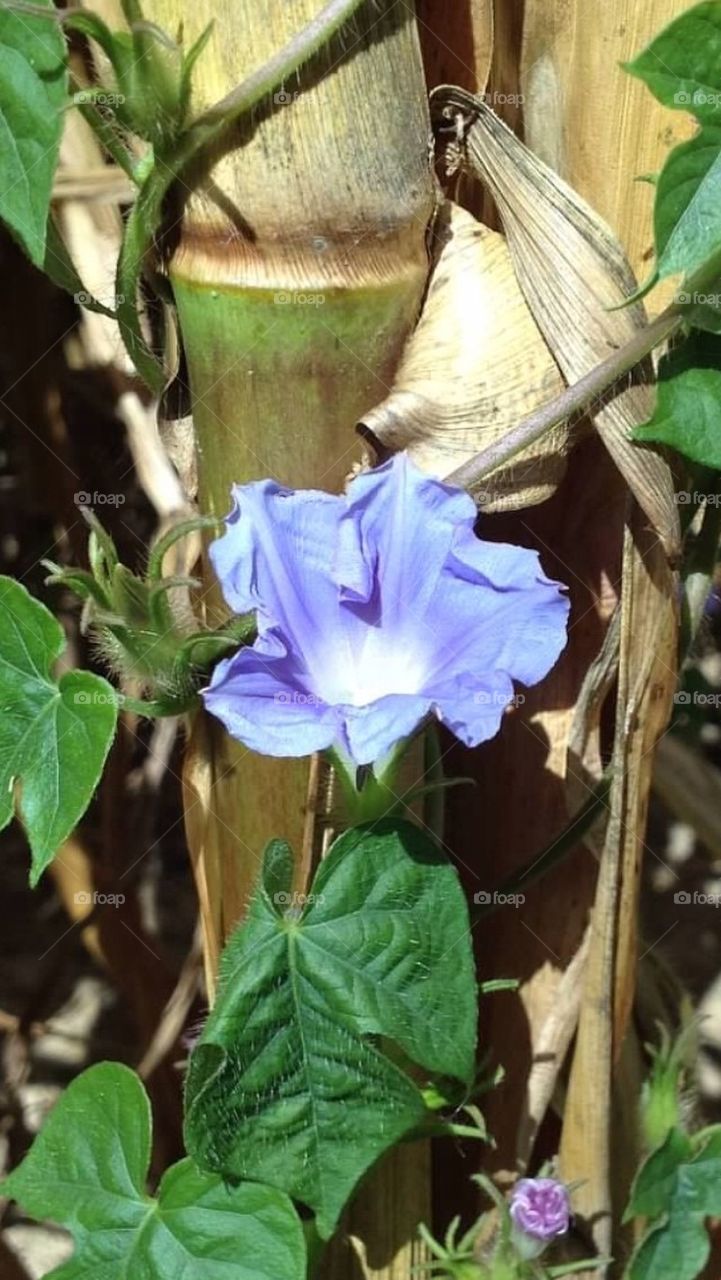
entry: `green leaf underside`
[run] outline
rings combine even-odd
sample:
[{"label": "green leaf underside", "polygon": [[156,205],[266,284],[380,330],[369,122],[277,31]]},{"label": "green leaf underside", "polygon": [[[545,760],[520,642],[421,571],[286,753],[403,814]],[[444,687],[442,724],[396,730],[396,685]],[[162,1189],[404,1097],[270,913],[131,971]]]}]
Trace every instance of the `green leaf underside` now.
[{"label": "green leaf underside", "polygon": [[627,1280],[694,1280],[702,1271],[709,1255],[710,1245],[704,1219],[721,1214],[721,1128],[717,1126],[693,1140],[673,1129],[661,1147],[650,1155],[637,1175],[626,1217],[634,1215],[657,1218],[635,1252],[626,1274]]},{"label": "green leaf underside", "polygon": [[121,1064],[102,1063],[92,1067],[71,1084],[53,1110],[23,1163],[2,1183],[2,1193],[16,1198],[28,1213],[57,1221],[73,1234],[77,1250],[71,1259],[51,1272],[48,1280],[303,1280],[307,1267],[302,1226],[289,1199],[276,1189],[250,1183],[227,1187],[219,1177],[200,1172],[187,1158],[166,1170],[155,1200],[144,1193],[150,1155],[151,1121],[147,1096],[137,1075]]},{"label": "green leaf underside", "polygon": [[721,244],[721,124],[708,126],[689,141],[678,146],[671,152],[661,172],[657,186],[654,214],[658,274],[660,279],[682,272],[690,274],[715,253]]},{"label": "green leaf underside", "polygon": [[637,441],[649,441],[671,445],[690,459],[707,466],[721,467],[721,337],[707,332],[692,332],[689,337],[659,361],[657,399],[653,417],[633,432]]},{"label": "green leaf underside", "polygon": [[88,806],[99,779],[114,734],[117,714],[117,697],[111,685],[100,677],[85,671],[68,671],[57,682],[50,674],[51,666],[65,648],[64,632],[52,614],[13,579],[0,576],[0,612],[4,621],[0,634],[0,830],[8,824],[14,814],[14,783],[21,783],[19,810],[32,850],[31,882],[35,884],[64,839],[70,834]]},{"label": "green leaf underside", "polygon": [[[680,273],[691,274],[721,250],[721,5],[715,0],[689,8],[665,28],[632,62],[626,64],[627,70],[639,77],[666,107],[692,113],[703,127],[694,138],[672,149],[658,178],[654,214],[656,250],[656,279]],[[706,328],[702,319],[693,318],[695,322]]]},{"label": "green leaf underside", "polygon": [[316,1211],[319,1233],[329,1236],[357,1180],[382,1153],[423,1121],[427,1113],[420,1091],[403,1069],[388,1057],[381,1036],[424,1070],[470,1082],[475,1062],[476,988],[465,899],[455,872],[436,847],[415,825],[389,821],[349,831],[337,840],[316,875],[308,903],[301,912],[285,911],[286,892],[276,887],[289,884],[290,851],[276,840],[268,848],[262,880],[244,923],[231,938],[222,958],[219,997],[191,1060],[186,1099],[186,1143],[199,1164],[235,1177],[252,1177],[281,1188]]},{"label": "green leaf underside", "polygon": [[663,29],[638,56],[626,65],[628,71],[642,79],[657,99],[669,108],[691,112],[702,120],[721,122],[721,7],[717,0],[708,0],[686,10]]},{"label": "green leaf underside", "polygon": [[[65,64],[65,43],[59,24],[33,15],[0,8],[0,169],[3,178],[0,193],[0,216],[13,232],[35,265],[42,268],[45,255],[46,232],[52,187],[62,128],[62,109],[67,100],[67,80]],[[38,0],[49,9],[54,8],[50,0]]]}]

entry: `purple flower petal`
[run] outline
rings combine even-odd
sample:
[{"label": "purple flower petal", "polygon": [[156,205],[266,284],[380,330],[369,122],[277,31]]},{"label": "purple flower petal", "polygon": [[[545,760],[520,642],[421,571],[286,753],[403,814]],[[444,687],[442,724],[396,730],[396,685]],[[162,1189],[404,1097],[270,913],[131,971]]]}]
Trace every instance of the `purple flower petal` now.
[{"label": "purple flower petal", "polygon": [[513,1189],[510,1206],[510,1216],[516,1229],[535,1240],[546,1242],[567,1233],[570,1221],[570,1206],[568,1190],[565,1184],[554,1178],[539,1178],[520,1179]]},{"label": "purple flower petal", "polygon": [[343,726],[342,746],[353,761],[359,764],[379,760],[400,740],[410,735],[431,711],[431,701],[427,697],[409,694],[389,694],[379,698],[372,703],[373,713],[369,715],[367,706],[355,706],[347,704],[339,708]]},{"label": "purple flower petal", "polygon": [[338,594],[334,576],[335,547],[341,513],[338,497],[318,491],[289,491],[268,480],[233,487],[234,507],[226,522],[226,533],[211,545],[210,556],[227,602],[237,614],[257,610],[259,631],[275,625],[300,642],[310,655],[322,636],[322,621],[338,612]]},{"label": "purple flower petal", "polygon": [[380,759],[432,711],[470,746],[494,736],[513,693],[513,679],[533,685],[549,671],[565,644],[568,601],[542,572],[537,554],[524,548],[481,542],[474,533],[476,508],[466,493],[423,474],[402,454],[385,465],[353,480],[346,496],[283,490],[270,481],[234,487],[235,505],[224,536],[212,545],[211,557],[228,602],[237,612],[258,611],[259,636],[255,646],[218,665],[204,696],[207,705],[242,742],[269,754],[302,755],[337,741],[357,765]]},{"label": "purple flower petal", "polygon": [[360,543],[360,557],[347,554],[337,565],[338,583],[368,600],[377,589],[380,625],[395,629],[412,628],[415,619],[424,614],[459,530],[465,527],[472,531],[477,515],[475,504],[466,492],[433,479],[414,466],[405,454],[399,454],[385,466],[356,477],[349,489],[343,528],[355,530]]},{"label": "purple flower petal", "polygon": [[504,711],[514,703],[514,689],[510,677],[504,672],[493,672],[481,680],[469,673],[454,677],[445,684],[439,684],[436,690],[436,700],[433,708],[437,716],[456,737],[467,746],[475,746],[495,736],[499,730]]},{"label": "purple flower petal", "polygon": [[222,661],[215,667],[210,687],[202,693],[206,707],[221,720],[230,734],[253,750],[271,756],[301,756],[325,749],[335,741],[339,732],[339,717],[334,709],[321,702],[313,692],[305,686],[296,659],[289,654],[275,632],[269,631],[251,648],[243,648],[230,658]]}]

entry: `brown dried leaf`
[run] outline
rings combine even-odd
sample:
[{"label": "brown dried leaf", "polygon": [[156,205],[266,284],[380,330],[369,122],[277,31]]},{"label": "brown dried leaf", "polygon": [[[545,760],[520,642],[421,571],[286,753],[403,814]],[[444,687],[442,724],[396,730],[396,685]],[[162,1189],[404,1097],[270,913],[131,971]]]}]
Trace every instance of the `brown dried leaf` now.
[{"label": "brown dried leaf", "polygon": [[[443,87],[433,94],[434,111],[447,119],[456,114],[468,123],[465,138],[465,165],[486,184],[498,207],[521,288],[542,333],[569,384],[575,382],[631,339],[645,323],[645,312],[640,302],[614,311],[635,289],[636,283],[621,246],[606,225],[576,193],[524,146],[481,100],[459,89]],[[678,518],[669,466],[662,454],[631,443],[631,429],[651,417],[654,399],[649,361],[596,408],[593,420],[608,450],[668,551],[675,553],[679,543]]]},{"label": "brown dried leaf", "polygon": [[[363,418],[362,428],[387,450],[406,449],[422,469],[443,477],[503,435],[525,414],[558,395],[565,384],[522,295],[504,237],[480,224],[470,213],[451,202],[444,202],[437,218],[435,263],[419,323],[407,343],[389,396]],[[474,496],[489,511],[516,509],[540,503],[551,496],[564,474],[568,427],[559,426],[481,483]]]}]

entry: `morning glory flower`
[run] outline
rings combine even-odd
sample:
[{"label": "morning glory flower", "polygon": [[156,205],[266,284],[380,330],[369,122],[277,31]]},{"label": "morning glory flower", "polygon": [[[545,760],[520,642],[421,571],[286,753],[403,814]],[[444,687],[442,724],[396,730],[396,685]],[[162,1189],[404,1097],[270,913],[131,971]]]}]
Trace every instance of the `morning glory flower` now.
[{"label": "morning glory flower", "polygon": [[522,1257],[531,1258],[540,1254],[552,1240],[567,1233],[570,1225],[570,1203],[568,1189],[564,1183],[554,1178],[538,1177],[521,1179],[515,1186],[512,1192],[509,1211],[513,1227],[513,1241]]},{"label": "morning glory flower", "polygon": [[481,540],[473,533],[478,511],[468,493],[424,474],[402,453],[384,465],[355,477],[343,496],[309,490],[289,490],[268,479],[235,487],[225,533],[211,545],[210,556],[228,605],[237,614],[256,611],[257,640],[217,665],[202,695],[207,709],[221,720],[230,734],[255,751],[273,756],[301,756],[332,747],[359,767],[379,760],[430,716],[438,717],[465,745],[474,746],[496,735],[504,710],[514,699],[514,680],[531,687],[548,673],[565,645],[568,603],[559,586],[544,575],[535,551]]}]

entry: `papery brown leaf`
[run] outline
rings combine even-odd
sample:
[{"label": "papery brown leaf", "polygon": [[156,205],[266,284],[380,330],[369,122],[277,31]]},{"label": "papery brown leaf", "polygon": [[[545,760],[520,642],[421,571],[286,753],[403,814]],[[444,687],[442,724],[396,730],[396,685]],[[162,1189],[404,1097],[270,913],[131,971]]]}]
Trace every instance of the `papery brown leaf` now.
[{"label": "papery brown leaf", "polygon": [[[442,478],[509,431],[523,416],[560,393],[565,384],[521,293],[504,236],[480,224],[470,213],[448,200],[440,209],[435,226],[435,263],[420,319],[405,348],[390,394],[363,418],[361,427],[386,450],[406,449],[421,468]],[[565,424],[555,428],[480,483],[473,495],[486,511],[512,510],[533,505],[549,498],[564,475],[569,432]]]},{"label": "papery brown leaf", "polygon": [[[519,141],[482,100],[456,88],[440,87],[431,100],[436,117],[452,118],[456,115],[465,128],[464,151],[466,166],[486,184],[498,207],[521,290],[544,337],[568,383],[574,383],[633,337],[646,321],[642,304],[621,305],[637,286],[621,246],[606,225],[578,195]],[[654,402],[651,364],[647,361],[593,409],[593,420],[606,447],[668,551],[678,551],[678,511],[674,503],[671,470],[662,454],[631,443],[631,429],[650,418]]]}]

